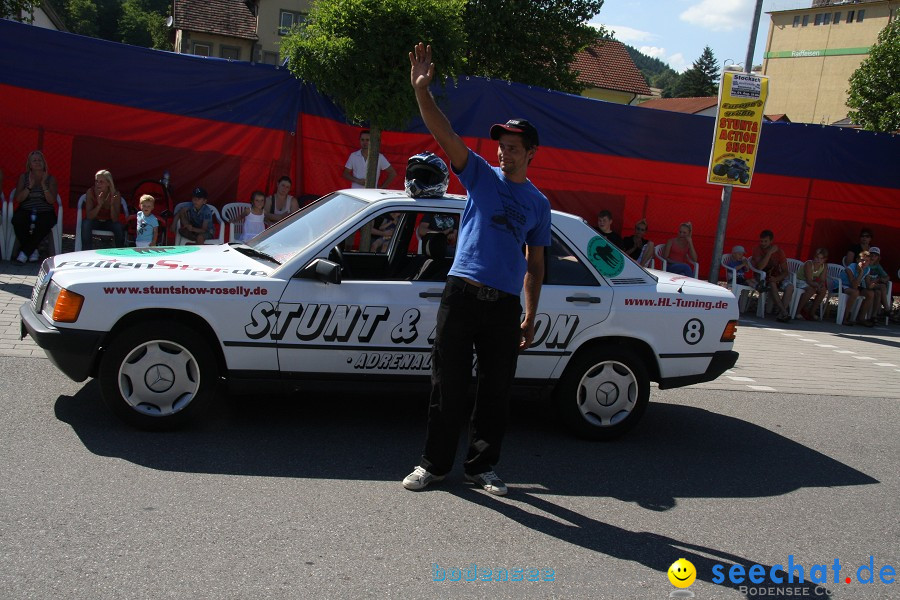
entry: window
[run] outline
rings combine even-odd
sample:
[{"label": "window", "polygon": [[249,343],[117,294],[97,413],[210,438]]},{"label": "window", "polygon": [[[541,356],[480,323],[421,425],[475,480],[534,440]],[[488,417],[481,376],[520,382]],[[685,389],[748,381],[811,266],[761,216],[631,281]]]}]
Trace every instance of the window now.
[{"label": "window", "polygon": [[220,57],[225,59],[236,60],[240,60],[240,48],[232,46],[228,46],[222,45],[220,49]]},{"label": "window", "polygon": [[850,10],[852,11],[848,11],[847,16],[846,22],[849,23],[853,23],[854,11]]},{"label": "window", "polygon": [[819,13],[815,15],[814,20],[814,26],[818,26],[822,25],[823,19],[823,14]]},{"label": "window", "polygon": [[825,25],[829,25],[831,20],[831,13],[826,13],[824,14],[823,23]]},{"label": "window", "polygon": [[792,27],[796,28],[797,27],[800,25],[800,20],[801,20],[799,15],[795,15],[797,16],[794,16]]},{"label": "window", "polygon": [[857,15],[856,22],[858,23],[863,22],[865,13],[865,10],[859,10],[857,11]]},{"label": "window", "polygon": [[205,56],[207,57],[211,55],[211,45],[207,44],[198,43],[194,42],[192,49],[192,54],[200,56]]},{"label": "window", "polygon": [[287,35],[294,26],[301,23],[305,20],[305,14],[291,11],[281,10],[280,13],[280,18],[279,35]]},{"label": "window", "polygon": [[262,62],[265,64],[273,65],[277,65],[279,56],[277,52],[263,51]]},{"label": "window", "polygon": [[803,15],[802,20],[802,26],[804,27],[808,26],[809,22],[809,15]]},{"label": "window", "polygon": [[834,14],[834,18],[833,23],[836,25],[840,23],[841,17],[841,12],[835,12]]},{"label": "window", "polygon": [[562,242],[555,232],[552,236],[551,245],[547,250],[545,265],[545,281],[547,285],[588,286],[595,286],[599,284],[596,279],[587,268],[567,246]]}]

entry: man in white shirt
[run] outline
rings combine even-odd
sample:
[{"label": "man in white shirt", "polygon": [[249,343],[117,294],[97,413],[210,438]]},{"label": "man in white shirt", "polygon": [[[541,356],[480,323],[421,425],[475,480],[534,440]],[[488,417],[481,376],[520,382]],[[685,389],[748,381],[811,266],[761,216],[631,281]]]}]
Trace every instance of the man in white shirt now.
[{"label": "man in white shirt", "polygon": [[[365,187],[366,179],[366,172],[370,137],[370,133],[368,129],[364,129],[360,134],[360,150],[351,153],[344,167],[343,178],[351,182],[351,188],[361,188]],[[382,173],[385,172],[387,176],[383,184],[384,189],[388,187],[397,174],[384,155],[379,153],[375,188],[379,187],[378,183],[381,178]]]}]

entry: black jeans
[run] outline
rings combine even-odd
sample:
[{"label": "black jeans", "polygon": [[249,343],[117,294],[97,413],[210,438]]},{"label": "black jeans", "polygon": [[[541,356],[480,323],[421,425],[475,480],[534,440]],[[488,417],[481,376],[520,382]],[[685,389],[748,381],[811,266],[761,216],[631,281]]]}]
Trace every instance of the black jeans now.
[{"label": "black jeans", "polygon": [[34,252],[42,241],[56,224],[57,220],[57,215],[55,211],[42,211],[36,213],[35,230],[29,234],[31,222],[30,217],[32,211],[19,208],[13,213],[12,220],[12,225],[16,236],[20,244],[20,251],[29,256]]},{"label": "black jeans", "polygon": [[[444,475],[452,469],[463,419],[469,417],[468,453],[464,466],[465,473],[474,475],[490,470],[499,460],[501,446],[507,425],[510,388],[515,374],[521,330],[521,307],[518,296],[505,295],[493,301],[479,299],[473,292],[476,288],[450,276],[445,287],[437,317],[436,335],[432,355],[432,389],[430,399],[426,440],[421,466],[436,475]],[[477,356],[477,386],[473,406],[468,394],[473,366],[473,347]]]}]

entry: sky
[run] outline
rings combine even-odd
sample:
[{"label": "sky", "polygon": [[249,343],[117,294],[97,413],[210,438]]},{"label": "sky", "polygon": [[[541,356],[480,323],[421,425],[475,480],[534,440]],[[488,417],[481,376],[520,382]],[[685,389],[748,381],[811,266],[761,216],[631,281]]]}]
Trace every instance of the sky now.
[{"label": "sky", "polygon": [[[600,12],[590,23],[600,24],[615,32],[615,38],[642,51],[646,55],[660,59],[679,72],[686,70],[698,59],[707,45],[711,48],[721,67],[725,63],[745,63],[756,0],[605,0]],[[761,64],[771,17],[766,12],[810,7],[813,0],[763,0],[753,64]]]}]

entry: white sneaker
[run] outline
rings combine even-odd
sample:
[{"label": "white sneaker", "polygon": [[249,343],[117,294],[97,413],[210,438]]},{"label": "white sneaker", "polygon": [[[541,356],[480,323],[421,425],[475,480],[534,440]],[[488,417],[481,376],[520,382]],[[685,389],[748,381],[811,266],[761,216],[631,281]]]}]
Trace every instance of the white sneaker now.
[{"label": "white sneaker", "polygon": [[446,476],[440,475],[440,476],[432,474],[421,466],[417,466],[412,473],[405,478],[402,483],[403,487],[409,490],[417,491],[423,489],[431,483],[443,480]]},{"label": "white sneaker", "polygon": [[27,261],[27,257],[21,250],[15,260],[17,263],[21,264],[25,264]]},{"label": "white sneaker", "polygon": [[484,490],[492,494],[501,496],[506,495],[508,490],[506,485],[497,475],[493,470],[475,475],[466,474],[465,478],[469,481],[481,486]]},{"label": "white sneaker", "polygon": [[37,262],[40,258],[38,250],[34,250],[34,251],[30,256],[28,260],[30,262]]}]

